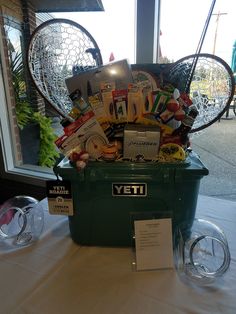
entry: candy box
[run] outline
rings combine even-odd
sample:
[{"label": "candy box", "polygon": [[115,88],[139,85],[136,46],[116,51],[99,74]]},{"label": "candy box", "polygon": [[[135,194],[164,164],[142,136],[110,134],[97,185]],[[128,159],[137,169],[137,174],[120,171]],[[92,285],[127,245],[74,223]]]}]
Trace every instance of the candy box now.
[{"label": "candy box", "polygon": [[131,124],[127,124],[124,129],[124,145],[123,150],[124,158],[136,159],[138,155],[146,159],[155,159],[157,158],[160,142],[160,127],[152,125],[149,126],[145,125]]}]

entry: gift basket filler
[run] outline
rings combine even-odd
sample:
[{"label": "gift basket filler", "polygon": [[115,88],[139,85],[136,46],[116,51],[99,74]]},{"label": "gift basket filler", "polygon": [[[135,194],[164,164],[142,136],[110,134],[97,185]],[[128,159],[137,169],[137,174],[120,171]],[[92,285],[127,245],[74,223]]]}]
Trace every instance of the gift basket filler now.
[{"label": "gift basket filler", "polygon": [[[73,204],[73,211],[69,216],[69,225],[72,239],[79,244],[92,245],[132,246],[133,224],[135,220],[159,218],[172,218],[173,229],[183,222],[191,223],[194,219],[198,196],[200,180],[209,173],[198,156],[191,148],[191,134],[204,129],[219,119],[228,108],[233,96],[234,80],[229,66],[220,58],[209,54],[196,54],[185,57],[174,63],[168,64],[140,64],[130,65],[127,60],[114,61],[104,65],[97,44],[90,34],[77,23],[62,19],[55,19],[41,24],[32,35],[28,55],[29,69],[38,91],[58,112],[62,117],[63,134],[54,142],[64,157],[54,167],[55,175],[64,181],[70,181]],[[72,49],[73,54],[65,53],[63,62],[61,62],[62,49],[66,36],[52,35],[53,31],[67,32],[70,27],[70,38],[73,30],[77,34],[78,30],[89,38],[89,43],[79,50]],[[39,48],[43,38],[44,46],[51,45],[37,72]],[[61,50],[59,55],[55,54],[59,46]],[[65,68],[65,64],[69,70],[65,73]]]}]

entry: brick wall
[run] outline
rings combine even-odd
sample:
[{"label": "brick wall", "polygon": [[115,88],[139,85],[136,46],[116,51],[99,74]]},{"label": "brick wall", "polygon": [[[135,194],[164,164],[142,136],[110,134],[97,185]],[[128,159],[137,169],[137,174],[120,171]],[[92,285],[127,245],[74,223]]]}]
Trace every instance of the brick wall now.
[{"label": "brick wall", "polygon": [[[23,16],[23,25],[24,43],[25,47],[28,47],[30,41],[30,37],[32,33],[36,27],[36,19],[33,5],[29,2],[25,0],[21,0]],[[26,79],[27,81],[28,91],[30,98],[32,101],[32,106],[34,109],[44,113],[44,107],[45,107],[43,99],[41,98],[36,90],[34,85],[31,79],[30,80],[30,76],[29,72]]]}]

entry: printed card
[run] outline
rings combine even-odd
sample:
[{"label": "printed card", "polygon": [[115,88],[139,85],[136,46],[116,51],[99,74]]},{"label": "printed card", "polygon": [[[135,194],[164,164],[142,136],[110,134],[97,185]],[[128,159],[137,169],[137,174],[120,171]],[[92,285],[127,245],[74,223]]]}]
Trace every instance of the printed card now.
[{"label": "printed card", "polygon": [[173,268],[173,256],[172,233],[172,222],[170,218],[166,218],[164,219],[138,220],[134,221],[135,237],[136,259],[136,270],[148,270],[168,268]]}]

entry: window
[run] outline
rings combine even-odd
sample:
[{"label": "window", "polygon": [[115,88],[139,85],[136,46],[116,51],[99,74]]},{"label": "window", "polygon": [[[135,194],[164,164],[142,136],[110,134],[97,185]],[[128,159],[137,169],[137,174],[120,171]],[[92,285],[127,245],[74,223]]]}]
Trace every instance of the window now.
[{"label": "window", "polygon": [[[0,101],[2,105],[0,108],[1,124],[1,141],[2,155],[5,168],[1,170],[3,176],[32,183],[34,179],[41,182],[46,178],[53,176],[53,172],[51,168],[42,166],[40,167],[35,163],[24,158],[23,153],[23,148],[17,116],[17,102],[25,102],[29,100],[30,104],[36,107],[37,111],[51,116],[51,113],[44,100],[36,93],[29,78],[22,71],[20,74],[21,78],[18,93],[15,95],[16,90],[14,90],[15,85],[12,75],[8,73],[16,57],[18,59],[17,66],[21,67],[23,61],[23,68],[26,68],[24,56],[28,38],[36,25],[30,25],[31,21],[26,23],[22,8],[16,4],[9,5],[9,0],[4,0],[2,13],[0,16],[0,24],[1,28],[0,37],[1,46],[0,55]],[[64,17],[75,20],[89,31],[96,40],[102,52],[104,63],[108,62],[112,52],[116,60],[127,58],[130,63],[153,62],[155,51],[155,46],[158,40],[158,36],[156,37],[158,22],[155,13],[158,9],[159,1],[151,0],[147,4],[146,0],[114,0],[112,1],[104,0],[103,4],[105,8],[105,12],[55,14],[55,17]],[[12,55],[10,52],[10,44],[14,41]],[[28,147],[29,155],[32,155],[33,147]],[[34,17],[34,12],[29,11],[28,14]],[[32,97],[36,97],[37,99],[32,102]],[[31,135],[31,130],[26,133]]]},{"label": "window", "polygon": [[[162,58],[166,61],[176,61],[181,58],[195,53],[213,0],[200,0],[196,1],[192,0],[166,0],[161,2],[161,19],[160,24],[161,34],[160,39]],[[217,0],[215,4],[214,8],[202,47],[201,52],[205,53],[214,54],[220,57],[230,65],[231,65],[232,50],[235,39],[235,32],[234,28],[236,13],[236,1],[231,1]]]},{"label": "window", "polygon": [[[167,0],[163,1],[151,0],[102,0],[106,12],[88,12],[54,13],[54,17],[62,17],[71,19],[77,22],[87,29],[96,40],[101,51],[103,59],[103,63],[107,63],[112,53],[116,61],[127,57],[130,63],[135,63],[172,62],[195,52],[211,5],[213,0],[201,0],[197,2],[192,0]],[[29,97],[31,105],[35,105],[37,110],[48,116],[55,118],[55,125],[59,126],[54,113],[37,93],[32,88],[29,77],[25,77],[22,72],[19,94],[14,95],[14,78],[9,73],[13,61],[17,61],[16,65],[20,66],[20,61],[25,62],[24,57],[28,35],[24,33],[26,27],[31,34],[36,25],[28,25],[24,19],[22,8],[16,4],[10,6],[8,0],[4,0],[1,6],[0,23],[1,28],[0,37],[0,94],[1,142],[2,156],[5,164],[1,172],[5,175],[10,175],[14,176],[20,174],[25,178],[29,177],[30,179],[38,177],[44,179],[52,174],[52,169],[44,166],[39,167],[35,161],[27,160],[22,155],[23,148],[20,131],[16,123],[17,100],[24,103]],[[229,1],[217,0],[201,51],[215,54],[231,65],[232,50],[235,40],[234,27],[236,7],[235,1]],[[43,13],[43,20],[51,18],[53,16]],[[36,13],[36,20],[40,22],[41,16]],[[160,41],[160,55],[157,48]],[[32,101],[32,97],[36,97],[37,101]],[[32,152],[31,145],[28,149]]]},{"label": "window", "polygon": [[[33,91],[29,82],[29,76],[27,76],[25,56],[26,52],[26,48],[24,32],[20,18],[5,14],[2,18],[2,28],[1,39],[3,48],[1,51],[1,84],[0,91],[1,103],[7,106],[1,106],[1,124],[2,128],[1,137],[4,164],[6,169],[9,174],[15,172],[26,174],[31,177],[36,169],[35,165],[39,165],[40,141],[40,134],[39,123],[35,123],[36,117],[47,118],[37,113],[34,119],[33,107],[38,110],[40,104],[38,100],[33,98]],[[41,167],[40,172],[45,174],[47,170]]]},{"label": "window", "polygon": [[86,29],[93,37],[96,41],[101,51],[103,62],[108,64],[111,53],[113,53],[115,59],[119,60],[127,58],[131,64],[135,62],[135,4],[136,0],[125,0],[115,1],[103,0],[104,11],[98,12],[73,12],[69,14],[67,13],[52,13],[57,18],[65,18],[70,19],[78,23]]},{"label": "window", "polygon": [[[105,12],[55,13],[55,17],[63,17],[75,20],[89,31],[96,40],[101,50],[104,64],[108,61],[112,52],[116,60],[126,58],[132,63],[172,62],[195,52],[211,5],[213,0],[147,0],[103,0]],[[37,24],[53,17],[45,13],[36,15],[36,25],[29,25],[19,4],[23,1],[7,0],[2,0],[0,6],[0,161],[0,172],[2,177],[30,183],[44,185],[45,178],[54,177],[52,169],[44,166],[38,166],[36,162],[29,161],[22,158],[22,145],[19,128],[16,124],[16,103],[12,75],[10,71],[11,60],[19,54],[25,53],[26,43],[24,42]],[[217,0],[206,34],[203,46],[201,51],[206,53],[215,54],[223,59],[231,66],[233,47],[236,41],[234,28],[236,13],[236,1]],[[35,97],[31,93],[30,80],[25,76],[21,79],[19,100],[24,102],[25,97]],[[54,117],[54,113],[44,100],[37,95],[36,107],[47,116]],[[33,19],[35,13],[30,11],[30,15]],[[31,143],[28,149],[32,154]],[[59,126],[58,122],[54,119],[55,125]],[[157,48],[160,41],[160,52]],[[22,2],[27,5],[27,0]],[[23,57],[18,59],[24,61]],[[28,34],[23,33],[28,30]]]}]

